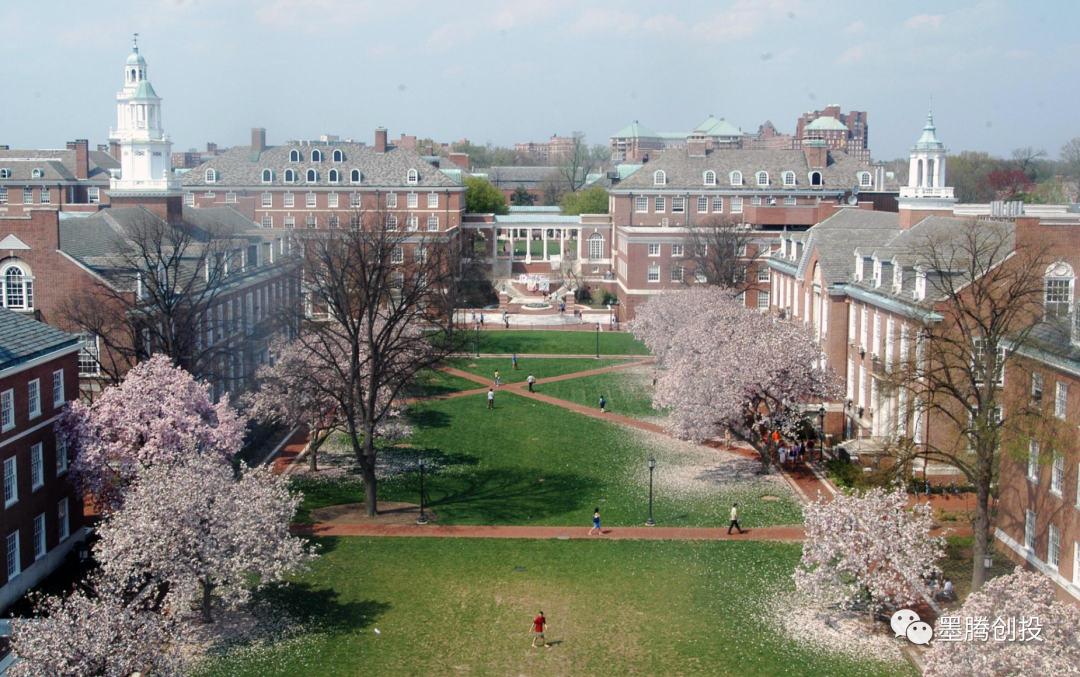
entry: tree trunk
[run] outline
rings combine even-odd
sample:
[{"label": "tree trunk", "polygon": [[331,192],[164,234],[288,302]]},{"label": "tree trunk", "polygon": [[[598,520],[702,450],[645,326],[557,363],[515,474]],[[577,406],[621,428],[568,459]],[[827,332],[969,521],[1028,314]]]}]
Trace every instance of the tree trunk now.
[{"label": "tree trunk", "polygon": [[313,430],[311,436],[308,446],[309,460],[309,467],[312,472],[318,471],[317,458],[317,454],[319,449],[329,436],[329,432],[317,430]]},{"label": "tree trunk", "polygon": [[990,537],[990,523],[989,502],[990,494],[988,482],[979,481],[976,487],[977,500],[975,521],[973,526],[974,532],[973,565],[971,591],[976,592],[982,587],[986,579],[986,570],[984,564],[985,554],[989,551]]},{"label": "tree trunk", "polygon": [[207,579],[202,579],[201,584],[203,593],[201,607],[203,622],[209,624],[213,622],[212,613],[212,592],[214,585]]},{"label": "tree trunk", "polygon": [[366,516],[373,517],[378,515],[377,504],[377,481],[375,473],[376,459],[374,444],[374,426],[364,426],[363,452],[360,465],[365,488]]}]

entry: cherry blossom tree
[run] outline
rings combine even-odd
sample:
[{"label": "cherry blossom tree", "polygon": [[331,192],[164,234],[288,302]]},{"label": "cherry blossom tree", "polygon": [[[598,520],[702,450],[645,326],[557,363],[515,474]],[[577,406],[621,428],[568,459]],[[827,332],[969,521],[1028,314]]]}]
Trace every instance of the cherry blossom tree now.
[{"label": "cherry blossom tree", "polygon": [[822,497],[804,508],[806,536],[801,561],[794,575],[797,588],[818,601],[848,605],[866,603],[871,616],[888,603],[900,607],[918,602],[929,590],[927,581],[939,571],[938,562],[944,555],[944,538],[931,536],[932,510],[928,504],[919,504],[909,510],[906,506],[908,495],[901,487],[890,490],[875,488],[860,495],[856,493],[841,493],[829,500]]},{"label": "cherry blossom tree", "polygon": [[769,438],[773,430],[795,430],[803,418],[796,405],[840,396],[840,389],[833,372],[821,369],[822,352],[807,327],[797,322],[780,320],[743,307],[726,289],[705,285],[663,293],[639,308],[630,328],[649,348],[660,366],[653,406],[671,410],[666,427],[677,436],[698,441],[722,435],[726,428],[760,453],[764,472],[777,461],[777,450]]},{"label": "cherry blossom tree", "polygon": [[15,677],[125,677],[137,672],[158,677],[178,677],[183,674],[182,655],[177,651],[179,630],[175,617],[161,614],[151,609],[148,591],[134,595],[100,578],[92,581],[93,595],[79,588],[66,596],[41,596],[35,602],[35,618],[14,620],[12,626],[12,650],[17,659],[5,673]]},{"label": "cherry blossom tree", "polygon": [[93,550],[105,576],[125,586],[138,587],[148,580],[167,590],[171,607],[183,609],[198,604],[206,622],[212,622],[212,599],[215,594],[231,606],[246,599],[250,590],[282,579],[287,575],[305,570],[314,556],[303,540],[290,535],[289,525],[303,496],[290,495],[286,478],[274,475],[269,468],[254,469],[242,468],[238,479],[231,467],[212,455],[192,455],[176,466],[154,465],[145,469],[129,491],[123,507],[107,516],[99,527],[100,541]]},{"label": "cherry blossom tree", "polygon": [[71,467],[72,480],[83,495],[90,495],[114,508],[120,504],[123,492],[143,470],[158,464],[171,466],[194,454],[205,454],[221,462],[229,460],[241,446],[246,426],[230,406],[226,397],[214,405],[207,386],[195,381],[186,371],[174,366],[164,356],[156,356],[130,370],[122,385],[108,388],[89,406],[79,401],[72,401],[61,415],[57,427],[74,458]]},{"label": "cherry blossom tree", "polygon": [[988,581],[980,591],[971,593],[957,613],[948,615],[960,619],[959,633],[966,633],[966,619],[983,619],[986,623],[986,639],[960,637],[960,641],[942,641],[942,637],[949,636],[948,621],[939,617],[935,630],[935,641],[926,656],[925,677],[967,677],[971,675],[984,675],[988,677],[1010,677],[1024,675],[1037,675],[1041,677],[1063,677],[1075,675],[1080,664],[1080,613],[1075,606],[1054,600],[1054,586],[1045,576],[1018,569],[1015,573]]}]

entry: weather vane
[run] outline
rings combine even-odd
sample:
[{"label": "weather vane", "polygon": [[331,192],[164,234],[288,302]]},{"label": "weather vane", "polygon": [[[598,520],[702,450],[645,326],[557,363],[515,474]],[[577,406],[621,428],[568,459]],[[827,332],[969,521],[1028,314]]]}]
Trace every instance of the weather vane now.
[{"label": "weather vane", "polygon": [[137,50],[137,43],[139,34],[137,32],[133,34],[133,45],[136,50]]}]

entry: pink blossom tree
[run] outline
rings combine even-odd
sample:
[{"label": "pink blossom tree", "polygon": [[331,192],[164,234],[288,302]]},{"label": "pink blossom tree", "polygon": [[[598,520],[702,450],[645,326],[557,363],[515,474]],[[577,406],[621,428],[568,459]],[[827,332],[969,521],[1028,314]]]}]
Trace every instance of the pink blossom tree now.
[{"label": "pink blossom tree", "polygon": [[74,457],[71,466],[72,479],[82,495],[91,495],[111,507],[117,507],[122,499],[122,493],[142,471],[156,465],[173,466],[191,455],[204,454],[222,463],[230,459],[241,446],[246,426],[229,405],[227,396],[214,405],[206,385],[199,383],[163,356],[156,356],[130,370],[122,385],[108,388],[89,406],[79,401],[72,401],[61,415],[57,428]]},{"label": "pink blossom tree", "polygon": [[948,616],[957,616],[961,619],[986,619],[988,640],[943,641],[943,620],[939,617],[932,646],[926,657],[925,677],[967,677],[971,675],[984,675],[988,677],[1009,677],[1034,674],[1040,677],[1063,677],[1076,675],[1080,664],[1080,613],[1075,606],[1054,600],[1054,586],[1044,575],[1017,570],[1014,574],[1000,577],[986,583],[981,590],[970,594],[959,611]]},{"label": "pink blossom tree", "polygon": [[99,579],[92,581],[94,595],[78,589],[66,596],[44,596],[36,599],[35,618],[14,621],[12,627],[12,650],[17,660],[6,672],[13,677],[127,677],[136,672],[159,677],[178,677],[183,674],[183,658],[178,650],[179,629],[175,617],[161,614],[150,608],[146,592],[134,595]]},{"label": "pink blossom tree", "polygon": [[170,606],[181,609],[199,605],[205,622],[212,622],[212,601],[215,594],[231,606],[246,599],[250,591],[305,569],[314,556],[304,541],[289,534],[289,526],[301,501],[299,493],[290,495],[287,479],[273,474],[269,468],[254,469],[242,468],[238,479],[230,466],[214,456],[194,454],[175,466],[153,465],[143,470],[137,482],[130,488],[123,507],[107,516],[100,525],[100,540],[94,551],[105,576],[127,587],[138,587],[148,580],[167,590]]},{"label": "pink blossom tree", "polygon": [[842,492],[829,501],[822,497],[804,508],[806,536],[801,561],[794,575],[796,587],[818,601],[848,605],[865,602],[871,616],[888,603],[900,607],[918,602],[929,590],[927,581],[939,571],[938,562],[944,555],[944,538],[931,536],[932,510],[928,504],[920,504],[910,509],[906,507],[908,495],[901,487],[890,490],[875,488],[862,494]]},{"label": "pink blossom tree", "polygon": [[759,452],[764,472],[776,461],[778,451],[770,439],[772,430],[791,431],[804,421],[796,405],[838,397],[841,391],[833,372],[821,369],[822,353],[808,328],[797,322],[780,320],[747,308],[732,297],[730,290],[709,285],[662,293],[639,309],[629,329],[649,347],[659,366],[654,406],[671,410],[666,425],[677,436],[698,441],[722,435],[727,428]]}]

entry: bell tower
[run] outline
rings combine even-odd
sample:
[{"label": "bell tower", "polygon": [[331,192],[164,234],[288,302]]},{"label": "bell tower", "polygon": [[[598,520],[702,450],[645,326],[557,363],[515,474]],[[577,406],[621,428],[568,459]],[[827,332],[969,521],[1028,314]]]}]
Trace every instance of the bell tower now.
[{"label": "bell tower", "polygon": [[910,228],[927,216],[934,215],[951,216],[956,202],[953,188],[945,185],[947,149],[937,137],[931,109],[928,113],[922,134],[909,151],[909,175],[907,185],[900,188],[899,200],[900,228]]}]

